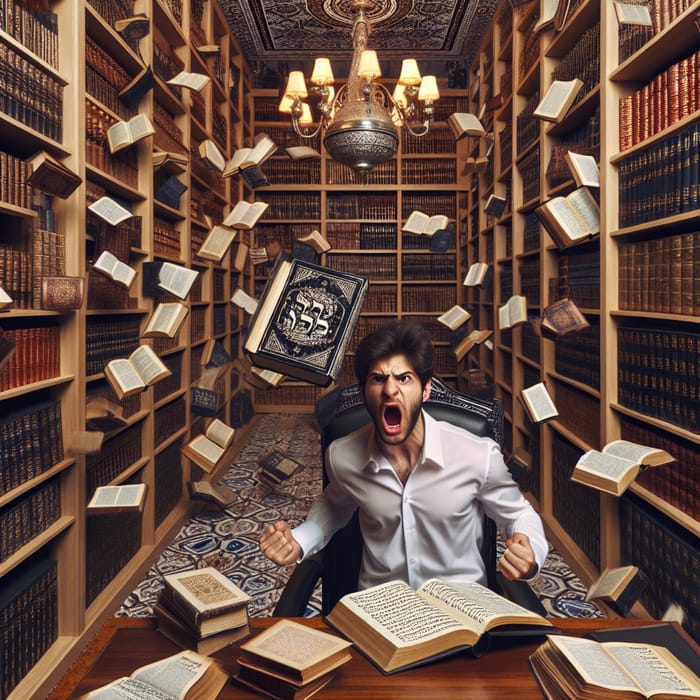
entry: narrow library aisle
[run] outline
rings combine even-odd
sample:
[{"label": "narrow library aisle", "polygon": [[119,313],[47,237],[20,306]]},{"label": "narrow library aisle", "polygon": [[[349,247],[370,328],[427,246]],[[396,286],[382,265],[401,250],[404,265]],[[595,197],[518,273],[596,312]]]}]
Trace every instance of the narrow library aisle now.
[{"label": "narrow library aisle", "polygon": [[[151,616],[153,604],[162,585],[162,576],[178,570],[203,566],[215,566],[253,597],[249,610],[251,616],[269,616],[292,569],[279,569],[261,554],[257,544],[261,525],[283,518],[295,525],[301,522],[321,487],[320,473],[321,465],[320,442],[310,414],[275,414],[262,415],[229,469],[222,475],[221,480],[238,493],[238,500],[226,510],[215,508],[203,510],[183,527],[176,538],[163,552],[146,577],[117,610],[117,616]],[[533,585],[549,613],[554,616],[589,617],[603,617],[597,606],[584,600],[586,589],[559,554],[551,548],[545,568]],[[278,450],[303,463],[305,467],[274,490],[257,480],[257,460],[272,449]],[[316,591],[307,614],[314,615],[320,611],[320,592]]]}]

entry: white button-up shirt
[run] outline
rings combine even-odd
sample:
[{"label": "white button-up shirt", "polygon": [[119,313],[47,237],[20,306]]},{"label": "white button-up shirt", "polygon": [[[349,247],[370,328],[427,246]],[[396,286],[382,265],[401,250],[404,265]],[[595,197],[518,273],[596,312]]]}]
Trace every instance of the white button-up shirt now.
[{"label": "white button-up shirt", "polygon": [[292,531],[307,557],[322,549],[334,533],[346,523],[357,507],[364,543],[363,560],[358,584],[361,589],[391,580],[403,580],[414,589],[429,578],[473,580],[486,584],[486,575],[479,549],[482,541],[484,513],[492,518],[507,537],[518,531],[528,535],[539,567],[543,565],[548,548],[540,517],[524,497],[508,471],[499,447],[493,440],[476,436],[447,422],[436,421],[424,411],[425,443],[419,459],[405,484],[401,483],[392,466],[376,447],[373,424],[369,424],[329,445],[326,457],[329,483],[320,497],[312,506],[306,521]]}]

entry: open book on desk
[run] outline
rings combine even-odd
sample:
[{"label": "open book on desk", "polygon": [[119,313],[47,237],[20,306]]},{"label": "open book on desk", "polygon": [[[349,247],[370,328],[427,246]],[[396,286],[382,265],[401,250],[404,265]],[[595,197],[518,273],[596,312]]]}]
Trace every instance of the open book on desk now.
[{"label": "open book on desk", "polygon": [[328,623],[351,640],[383,673],[392,673],[414,667],[463,650],[471,650],[472,654],[479,655],[486,651],[494,637],[536,637],[558,632],[551,621],[514,603],[476,582],[430,579],[414,591],[405,582],[393,581],[343,596],[326,618]]}]

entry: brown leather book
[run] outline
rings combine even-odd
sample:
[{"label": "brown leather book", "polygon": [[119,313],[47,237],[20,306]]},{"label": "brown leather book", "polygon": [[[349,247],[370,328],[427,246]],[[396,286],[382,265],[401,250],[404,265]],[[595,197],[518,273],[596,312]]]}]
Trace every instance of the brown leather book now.
[{"label": "brown leather book", "polygon": [[63,312],[77,309],[81,307],[83,301],[84,281],[83,277],[59,276],[54,277],[44,277],[42,280],[41,303],[43,309]]}]

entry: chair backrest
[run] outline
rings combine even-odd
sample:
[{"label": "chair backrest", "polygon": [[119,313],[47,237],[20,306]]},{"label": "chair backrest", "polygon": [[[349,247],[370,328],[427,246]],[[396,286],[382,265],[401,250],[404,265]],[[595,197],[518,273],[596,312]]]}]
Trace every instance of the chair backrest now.
[{"label": "chair backrest", "polygon": [[[490,437],[502,445],[503,427],[503,404],[501,399],[486,400],[462,394],[452,389],[438,378],[434,376],[430,397],[424,404],[425,410],[434,418],[451,422],[477,435]],[[356,512],[350,522],[334,535],[324,550],[325,563],[322,584],[322,612],[325,616],[343,595],[356,590],[362,554],[362,540]],[[355,384],[339,388],[322,398],[316,406],[316,417],[321,427],[321,439],[324,463],[323,480],[326,485],[325,456],[326,448],[332,441],[349,433],[370,421],[370,417],[363,403],[359,385]],[[482,553],[487,574],[487,583],[491,589],[495,587],[496,563],[496,526],[488,517],[484,524]]]}]

